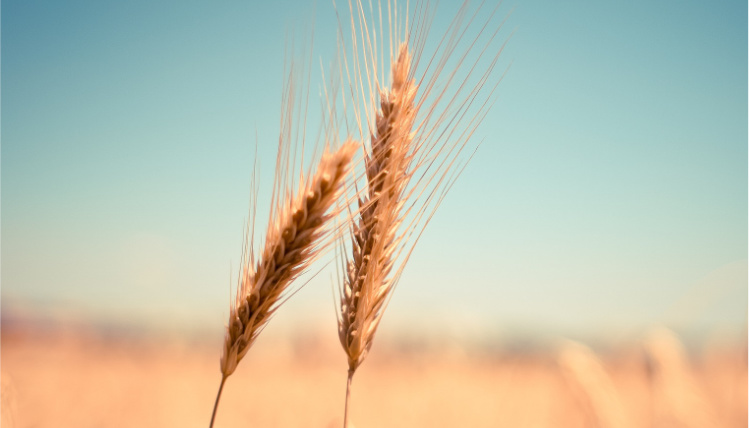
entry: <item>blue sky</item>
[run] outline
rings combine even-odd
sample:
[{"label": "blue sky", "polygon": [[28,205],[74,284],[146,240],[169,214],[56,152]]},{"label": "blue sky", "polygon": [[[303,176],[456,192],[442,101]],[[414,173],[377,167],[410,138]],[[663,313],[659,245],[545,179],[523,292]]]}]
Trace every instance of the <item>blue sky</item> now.
[{"label": "blue sky", "polygon": [[[417,316],[426,324],[457,324],[483,329],[527,329],[579,332],[680,322],[687,326],[745,326],[747,305],[747,3],[740,1],[696,2],[619,2],[517,0],[503,3],[500,14],[512,12],[501,38],[515,31],[500,61],[501,70],[512,64],[500,86],[498,102],[475,135],[484,143],[424,233],[385,316],[393,326]],[[292,39],[307,42],[314,26],[314,68],[333,60],[337,24],[332,3],[280,2],[48,2],[6,1],[2,3],[2,306],[34,302],[106,319],[169,319],[176,324],[224,325],[227,309],[230,267],[237,267],[256,141],[265,186],[275,158],[286,43]],[[290,301],[285,320],[333,319],[329,278],[321,275]],[[447,27],[457,5],[441,1],[432,28],[436,35]],[[310,84],[311,106],[317,105],[322,84],[313,77]]]}]

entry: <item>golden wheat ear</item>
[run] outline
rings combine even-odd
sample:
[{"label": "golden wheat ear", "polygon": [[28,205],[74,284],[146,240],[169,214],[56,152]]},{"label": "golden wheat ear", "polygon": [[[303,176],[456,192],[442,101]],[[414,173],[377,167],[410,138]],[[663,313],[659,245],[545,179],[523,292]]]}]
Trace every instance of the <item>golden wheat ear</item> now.
[{"label": "golden wheat ear", "polygon": [[291,192],[283,192],[287,196],[278,200],[279,206],[269,224],[262,253],[255,265],[252,257],[246,258],[235,301],[232,305],[220,363],[222,378],[211,423],[212,427],[217,404],[225,381],[234,371],[274,312],[283,301],[283,297],[294,279],[298,277],[321,252],[326,245],[326,236],[330,230],[325,226],[335,214],[330,212],[341,193],[351,162],[359,146],[349,140],[337,150],[324,154],[314,174],[300,183],[299,191],[291,198]]},{"label": "golden wheat ear", "polygon": [[[501,24],[495,32],[487,31],[497,9],[491,12],[485,24],[479,25],[475,40],[461,40],[479,14],[480,8],[470,17],[467,3],[463,5],[450,27],[439,42],[433,56],[421,61],[433,12],[424,1],[417,3],[411,27],[395,2],[387,1],[387,16],[383,17],[381,4],[375,12],[369,3],[369,14],[361,1],[349,2],[352,54],[349,62],[343,40],[340,46],[344,51],[341,75],[349,80],[341,85],[349,87],[343,100],[344,110],[354,118],[353,126],[344,118],[347,128],[358,128],[364,151],[364,183],[358,199],[358,209],[349,216],[351,240],[342,243],[343,280],[341,284],[338,317],[338,335],[348,361],[348,376],[344,417],[344,428],[348,425],[348,407],[352,378],[370,350],[381,319],[416,242],[462,169],[460,156],[475,130],[493,103],[493,94],[500,80],[493,72],[502,48],[490,51]],[[389,58],[389,85],[384,85],[384,57]],[[481,61],[486,52],[491,52],[487,61]],[[420,73],[416,71],[420,61],[423,66]],[[457,52],[462,43],[466,51]]]},{"label": "golden wheat ear", "polygon": [[[380,108],[377,112],[375,132],[371,134],[371,151],[365,154],[365,160],[367,184],[365,193],[359,200],[359,209],[351,220],[353,257],[345,260],[346,269],[340,301],[340,313],[338,320],[339,339],[348,359],[347,404],[354,372],[363,361],[372,345],[385,305],[395,283],[390,276],[394,261],[393,256],[402,238],[397,234],[401,221],[404,193],[411,173],[408,169],[410,162],[413,124],[416,112],[414,104],[416,85],[408,76],[411,58],[406,45],[402,44],[392,70],[392,86],[381,92]],[[347,425],[348,408],[346,404],[344,420]]]},{"label": "golden wheat ear", "polygon": [[358,146],[352,142],[346,142],[340,149],[324,154],[313,176],[303,183],[295,198],[280,203],[282,207],[275,219],[270,223],[262,255],[255,266],[249,263],[245,267],[234,305],[231,309],[221,362],[221,374],[226,377],[232,374],[253,343],[259,332],[276,309],[291,282],[303,272],[319,253],[323,245],[321,241],[327,230],[324,226],[334,214],[328,213],[341,193],[348,169]]},{"label": "golden wheat ear", "polygon": [[403,203],[402,195],[410,177],[408,169],[412,138],[411,131],[415,115],[414,98],[416,87],[413,81],[407,78],[410,64],[410,55],[404,43],[393,67],[393,83],[390,89],[383,91],[381,97],[381,106],[376,118],[376,132],[371,135],[371,150],[365,157],[367,183],[367,191],[359,200],[359,210],[352,220],[352,235],[351,244],[353,257],[345,261],[346,271],[344,278],[339,321],[339,339],[348,358],[349,370],[352,374],[362,362],[371,346],[387,298],[394,284],[389,278],[393,264],[393,252],[397,247],[400,239],[397,235]]}]

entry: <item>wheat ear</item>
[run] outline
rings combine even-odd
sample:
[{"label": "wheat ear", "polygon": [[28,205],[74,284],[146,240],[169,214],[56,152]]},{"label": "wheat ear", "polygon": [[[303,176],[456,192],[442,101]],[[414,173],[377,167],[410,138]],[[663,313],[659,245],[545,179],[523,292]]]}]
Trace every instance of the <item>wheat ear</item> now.
[{"label": "wheat ear", "polygon": [[382,92],[380,109],[376,117],[377,134],[372,136],[372,148],[365,158],[367,181],[367,194],[359,200],[359,219],[353,225],[353,258],[348,264],[341,304],[341,316],[339,326],[339,338],[348,357],[349,370],[354,371],[361,363],[371,345],[381,314],[381,310],[392,285],[387,279],[392,267],[392,250],[395,246],[396,233],[399,225],[399,214],[403,203],[401,196],[408,179],[407,169],[411,139],[411,130],[415,115],[413,101],[416,90],[414,82],[407,79],[410,62],[410,56],[404,43],[393,67],[393,82],[390,89]]},{"label": "wheat ear", "polygon": [[238,364],[246,354],[261,330],[282,301],[282,297],[292,281],[303,272],[310,263],[320,253],[326,231],[324,226],[333,215],[328,212],[340,195],[353,157],[358,145],[350,141],[331,153],[326,151],[313,176],[300,184],[298,193],[292,198],[289,191],[268,227],[264,249],[257,263],[250,257],[244,265],[235,301],[232,305],[220,363],[222,377],[211,421],[212,427],[221,391],[226,380],[235,370]]},{"label": "wheat ear", "polygon": [[[438,207],[462,170],[460,154],[492,105],[493,94],[499,82],[493,72],[502,49],[498,49],[484,66],[480,60],[492,47],[501,25],[494,31],[486,31],[493,21],[496,7],[461,54],[453,55],[474,21],[481,7],[470,16],[468,2],[463,4],[432,55],[420,66],[433,11],[427,3],[419,1],[413,14],[413,25],[408,25],[408,17],[394,1],[387,1],[386,18],[381,3],[375,12],[370,1],[368,14],[362,2],[349,0],[352,61],[344,54],[340,74],[348,79],[348,89],[343,97],[344,111],[351,113],[360,134],[365,156],[366,187],[360,192],[358,209],[350,215],[351,242],[341,241],[341,247],[352,246],[343,255],[344,276],[341,286],[338,319],[339,338],[348,360],[348,375],[344,416],[344,428],[348,425],[348,409],[353,375],[368,355],[383,314],[416,243]],[[389,51],[390,85],[381,85],[380,75],[384,81],[385,51]],[[351,124],[347,117],[343,120],[347,127]],[[345,50],[343,36],[339,42]],[[379,16],[379,26],[374,16]]]},{"label": "wheat ear", "polygon": [[350,386],[355,369],[361,364],[370,348],[386,302],[394,283],[389,275],[393,266],[394,250],[397,246],[399,237],[397,231],[400,224],[403,204],[402,195],[410,176],[408,169],[411,156],[412,129],[416,113],[414,101],[417,86],[409,76],[411,59],[406,44],[401,44],[397,60],[392,66],[392,86],[380,93],[380,106],[376,118],[376,132],[371,138],[371,153],[366,153],[365,160],[367,183],[367,192],[359,201],[358,219],[353,224],[353,258],[348,263],[341,300],[341,315],[339,319],[339,338],[348,358],[348,375],[346,408],[344,418],[346,420]]}]

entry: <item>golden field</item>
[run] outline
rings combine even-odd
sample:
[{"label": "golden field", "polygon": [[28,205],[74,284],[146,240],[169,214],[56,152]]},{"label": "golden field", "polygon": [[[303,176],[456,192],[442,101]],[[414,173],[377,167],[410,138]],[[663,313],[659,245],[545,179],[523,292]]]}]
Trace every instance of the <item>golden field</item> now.
[{"label": "golden field", "polygon": [[[594,355],[586,346],[570,343],[523,351],[467,351],[456,348],[394,346],[379,342],[354,379],[350,421],[358,427],[747,427],[747,344],[702,346],[686,352],[674,337],[663,331],[641,342]],[[19,328],[15,324],[2,326],[2,427],[207,427],[219,379],[220,336],[212,340],[139,335],[107,330]],[[313,335],[303,339],[269,341],[261,339],[225,386],[216,421],[216,427],[341,427],[347,365],[340,348]]]}]

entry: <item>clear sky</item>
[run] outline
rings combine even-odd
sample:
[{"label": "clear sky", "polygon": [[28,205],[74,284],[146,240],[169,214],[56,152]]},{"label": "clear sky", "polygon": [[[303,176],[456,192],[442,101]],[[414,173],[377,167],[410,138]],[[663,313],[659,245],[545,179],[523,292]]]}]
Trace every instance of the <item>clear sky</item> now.
[{"label": "clear sky", "polygon": [[[627,2],[506,0],[499,13],[511,13],[502,38],[514,31],[499,67],[511,66],[499,87],[499,101],[476,134],[483,144],[421,238],[385,317],[394,325],[403,320],[457,328],[558,330],[568,332],[634,328],[660,322],[716,326],[746,326],[747,302],[747,1],[633,1]],[[286,41],[314,33],[314,65],[330,63],[335,49],[336,19],[331,2],[173,1],[3,1],[2,5],[2,309],[18,304],[39,304],[108,319],[165,319],[176,324],[222,327],[228,311],[230,267],[238,266],[256,140],[263,174],[271,173],[277,138]],[[322,274],[278,312],[285,320],[333,319],[330,278]],[[445,30],[457,5],[442,1],[432,31]],[[310,96],[318,97],[322,84],[313,77]],[[261,186],[269,186],[268,175],[261,175]]]}]

